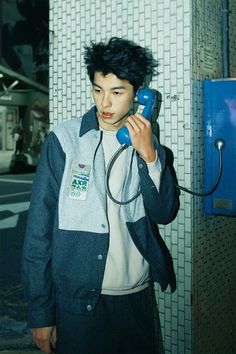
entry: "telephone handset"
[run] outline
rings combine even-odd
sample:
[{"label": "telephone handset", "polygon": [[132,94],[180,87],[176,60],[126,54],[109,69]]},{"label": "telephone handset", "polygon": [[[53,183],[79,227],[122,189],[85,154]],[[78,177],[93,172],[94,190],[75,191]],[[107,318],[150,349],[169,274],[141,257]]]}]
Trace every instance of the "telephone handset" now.
[{"label": "telephone handset", "polygon": [[[142,112],[140,112],[146,119],[151,120],[152,114],[155,107],[156,99],[156,91],[152,89],[148,88],[142,88],[138,90],[137,95],[137,100],[140,105],[144,107]],[[131,145],[131,141],[128,130],[125,126],[122,126],[117,132],[116,136],[118,140],[121,145],[125,144],[127,145]]]},{"label": "telephone handset", "polygon": [[[124,201],[119,201],[114,198],[110,190],[109,181],[110,173],[113,166],[115,162],[118,157],[127,147],[127,146],[131,145],[131,141],[128,130],[125,126],[122,126],[117,132],[116,136],[121,146],[113,156],[109,162],[107,167],[106,176],[106,190],[108,195],[113,202],[120,205],[128,204],[138,197],[141,192],[139,190],[136,195],[134,195],[131,199]],[[155,90],[147,88],[143,88],[138,90],[137,95],[137,100],[140,105],[144,106],[142,112],[140,112],[146,119],[151,120],[152,114],[155,107],[156,99],[157,92]]]}]

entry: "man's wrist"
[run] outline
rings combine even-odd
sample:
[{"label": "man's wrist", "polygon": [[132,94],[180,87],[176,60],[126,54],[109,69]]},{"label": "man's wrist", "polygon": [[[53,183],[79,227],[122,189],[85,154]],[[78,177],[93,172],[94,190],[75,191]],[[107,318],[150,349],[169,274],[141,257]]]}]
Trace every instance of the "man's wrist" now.
[{"label": "man's wrist", "polygon": [[154,148],[153,150],[144,154],[140,154],[140,157],[147,163],[155,162],[158,159],[156,150]]}]

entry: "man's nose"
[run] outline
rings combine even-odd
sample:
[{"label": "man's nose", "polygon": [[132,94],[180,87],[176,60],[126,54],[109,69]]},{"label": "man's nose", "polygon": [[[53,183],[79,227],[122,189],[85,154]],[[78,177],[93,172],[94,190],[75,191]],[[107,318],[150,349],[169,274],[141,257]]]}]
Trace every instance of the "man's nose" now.
[{"label": "man's nose", "polygon": [[112,106],[111,105],[110,95],[106,94],[104,94],[102,101],[102,106],[103,108],[108,107]]}]

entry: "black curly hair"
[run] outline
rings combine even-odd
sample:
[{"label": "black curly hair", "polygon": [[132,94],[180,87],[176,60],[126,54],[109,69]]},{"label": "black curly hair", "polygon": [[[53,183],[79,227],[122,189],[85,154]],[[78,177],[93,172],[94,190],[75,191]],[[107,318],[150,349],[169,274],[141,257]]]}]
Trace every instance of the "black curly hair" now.
[{"label": "black curly hair", "polygon": [[158,74],[157,70],[158,62],[154,59],[150,50],[142,47],[129,40],[116,37],[112,37],[107,43],[101,42],[97,43],[91,42],[91,46],[85,46],[85,52],[84,59],[90,80],[93,84],[95,72],[100,72],[105,76],[109,73],[115,74],[119,79],[128,81],[133,87],[135,93],[139,87],[143,85],[146,77],[152,78],[153,75]]}]

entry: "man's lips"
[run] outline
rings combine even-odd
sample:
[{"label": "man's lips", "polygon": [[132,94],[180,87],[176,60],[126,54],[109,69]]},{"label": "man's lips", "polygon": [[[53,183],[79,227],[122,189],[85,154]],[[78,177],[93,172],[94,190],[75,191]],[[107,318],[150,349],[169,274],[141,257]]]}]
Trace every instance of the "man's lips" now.
[{"label": "man's lips", "polygon": [[102,112],[102,117],[106,119],[110,119],[113,115],[112,113],[106,112]]}]

